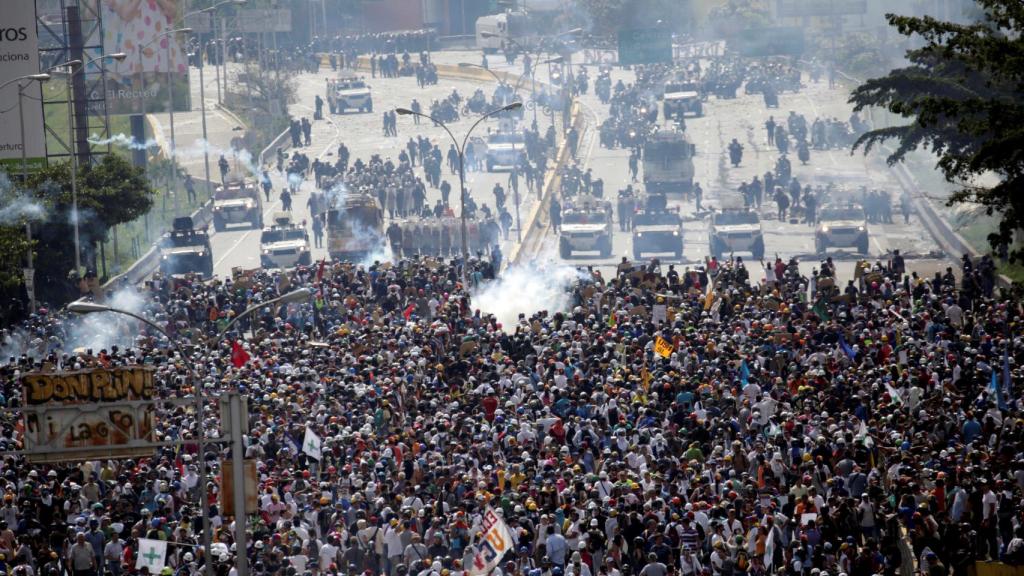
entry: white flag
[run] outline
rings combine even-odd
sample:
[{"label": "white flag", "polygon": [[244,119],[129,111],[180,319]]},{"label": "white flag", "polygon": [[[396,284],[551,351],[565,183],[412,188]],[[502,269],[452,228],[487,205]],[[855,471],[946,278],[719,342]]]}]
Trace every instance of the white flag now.
[{"label": "white flag", "polygon": [[775,547],[774,536],[774,525],[769,530],[769,534],[766,540],[765,549],[763,560],[764,565],[770,572],[773,561]]},{"label": "white flag", "polygon": [[154,575],[159,574],[165,565],[167,542],[162,540],[140,538],[138,541],[138,546],[135,569],[147,568],[149,574]]},{"label": "white flag", "polygon": [[302,451],[315,460],[320,461],[322,457],[321,444],[321,438],[313,432],[309,427],[306,427]]},{"label": "white flag", "polygon": [[476,544],[476,550],[468,570],[469,576],[479,576],[488,574],[498,566],[505,553],[514,548],[514,542],[511,532],[502,518],[496,514],[492,507],[488,507],[483,517],[480,531],[483,535],[482,539]]}]

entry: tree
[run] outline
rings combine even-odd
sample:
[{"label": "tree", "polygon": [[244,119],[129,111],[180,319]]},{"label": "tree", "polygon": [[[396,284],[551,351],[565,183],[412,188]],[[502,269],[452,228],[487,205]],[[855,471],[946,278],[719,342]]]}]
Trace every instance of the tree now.
[{"label": "tree", "polygon": [[[967,203],[981,205],[988,215],[999,215],[999,228],[988,236],[989,243],[997,250],[1012,246],[1014,234],[1024,229],[1024,152],[1024,4],[1017,0],[976,0],[983,13],[982,20],[965,25],[930,18],[887,15],[887,21],[903,35],[920,37],[921,46],[907,51],[908,66],[892,70],[885,77],[870,79],[855,89],[849,99],[857,111],[876,105],[911,120],[907,125],[867,131],[855,144],[867,153],[872,147],[893,139],[899,144],[887,159],[891,165],[903,160],[908,153],[922,147],[938,155],[937,165],[948,182],[961,187],[948,198],[948,205]],[[995,174],[1000,182],[990,187],[978,184],[979,176]],[[1011,261],[1024,262],[1024,247],[1015,247],[1010,254]]]},{"label": "tree", "polygon": [[[33,212],[34,245],[37,294],[39,301],[61,304],[74,295],[74,287],[68,283],[69,274],[74,268],[71,175],[70,162],[52,163],[30,175],[25,189],[17,191],[19,199],[39,208]],[[143,173],[119,155],[104,155],[97,164],[80,166],[78,174],[79,240],[88,262],[98,243],[105,241],[111,227],[134,220],[147,212],[153,204],[153,191]],[[19,218],[20,225],[0,228],[0,249],[6,254],[24,254],[26,246],[16,244],[24,240],[24,227]],[[17,257],[0,258],[0,284],[14,282],[13,276],[20,276],[21,259]]]},{"label": "tree", "polygon": [[724,3],[711,9],[708,14],[708,24],[717,36],[728,38],[740,33],[745,30],[766,27],[771,25],[771,18],[770,13],[766,5],[757,0],[728,0]]}]

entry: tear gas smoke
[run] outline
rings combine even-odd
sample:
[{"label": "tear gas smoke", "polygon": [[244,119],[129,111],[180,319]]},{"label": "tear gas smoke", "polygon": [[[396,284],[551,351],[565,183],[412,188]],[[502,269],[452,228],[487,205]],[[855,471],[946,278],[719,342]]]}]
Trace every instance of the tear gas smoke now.
[{"label": "tear gas smoke", "polygon": [[547,310],[550,314],[566,310],[573,300],[569,290],[581,273],[573,267],[561,263],[551,250],[530,261],[511,265],[495,281],[484,285],[471,295],[474,306],[485,313],[493,314],[508,333],[514,330],[520,313],[530,314],[540,310]]},{"label": "tear gas smoke", "polygon": [[[113,346],[132,347],[139,332],[139,323],[125,315],[114,313],[98,313],[79,316],[74,314],[58,312],[53,315],[57,324],[50,323],[50,331],[37,327],[28,328],[22,327],[8,334],[0,347],[0,358],[16,357],[26,353],[38,360],[54,350],[70,353],[78,348],[91,349],[97,353],[102,349],[109,349]],[[106,303],[112,307],[146,316],[147,299],[133,287],[125,287],[109,295]]]}]

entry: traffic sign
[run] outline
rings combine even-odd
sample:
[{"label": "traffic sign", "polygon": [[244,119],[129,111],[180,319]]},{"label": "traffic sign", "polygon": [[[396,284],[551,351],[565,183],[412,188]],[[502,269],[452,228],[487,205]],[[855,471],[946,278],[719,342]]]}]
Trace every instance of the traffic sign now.
[{"label": "traffic sign", "polygon": [[670,30],[659,28],[620,30],[618,34],[618,47],[619,65],[626,65],[660,63],[671,63],[673,55],[672,46],[672,34]]}]

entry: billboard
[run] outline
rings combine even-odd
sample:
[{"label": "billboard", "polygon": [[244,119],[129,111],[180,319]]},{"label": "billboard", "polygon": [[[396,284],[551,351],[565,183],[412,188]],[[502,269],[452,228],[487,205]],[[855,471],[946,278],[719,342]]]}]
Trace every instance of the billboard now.
[{"label": "billboard", "polygon": [[103,457],[140,457],[152,454],[156,419],[157,396],[151,367],[124,367],[111,369],[100,368],[69,372],[30,373],[21,378],[25,413],[24,442],[29,460],[33,462],[77,461]]},{"label": "billboard", "polygon": [[[4,0],[4,17],[0,25],[0,84],[11,83],[0,89],[0,144],[0,165],[15,174],[19,174],[23,151],[28,162],[34,166],[45,161],[46,153],[42,106],[42,93],[40,83],[36,81],[12,82],[17,78],[27,75],[40,73],[35,0]],[[21,100],[24,122],[24,143],[21,134],[21,117],[19,113],[19,84],[24,85]]]},{"label": "billboard", "polygon": [[187,55],[185,47],[186,38],[184,33],[172,33],[181,17],[180,11],[185,0],[99,0],[103,25],[103,49],[106,54],[122,52],[128,55],[122,62],[110,61],[106,62],[107,108],[110,114],[132,114],[166,112],[169,91],[173,96],[174,111],[186,111],[190,109],[190,98]]}]

